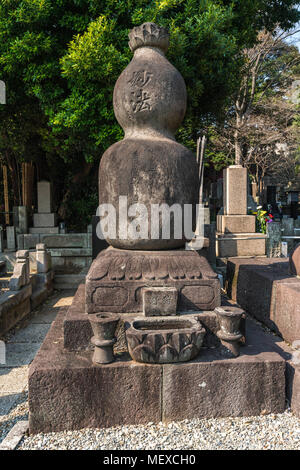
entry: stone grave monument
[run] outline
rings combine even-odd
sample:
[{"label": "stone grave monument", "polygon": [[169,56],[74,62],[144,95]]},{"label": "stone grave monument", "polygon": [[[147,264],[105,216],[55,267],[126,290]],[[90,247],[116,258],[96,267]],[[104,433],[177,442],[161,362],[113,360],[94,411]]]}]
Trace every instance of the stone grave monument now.
[{"label": "stone grave monument", "polygon": [[[261,346],[266,334],[253,324],[247,331],[244,312],[237,307],[221,304],[219,280],[202,251],[185,250],[186,236],[175,236],[175,223],[168,237],[164,237],[165,222],[161,217],[155,227],[156,237],[151,237],[151,208],[156,204],[183,208],[186,203],[195,206],[198,196],[198,178],[195,155],[175,141],[174,134],[184,117],[186,105],[186,90],[183,78],[165,57],[170,37],[165,29],[152,23],[145,23],[129,32],[129,45],[134,57],[117,81],[114,92],[114,112],[125,133],[124,139],[111,146],[102,157],[99,174],[99,203],[116,209],[116,225],[123,225],[123,233],[106,232],[107,249],[101,251],[92,264],[84,283],[80,286],[69,309],[60,311],[29,371],[30,433],[153,422],[179,420],[194,417],[256,415],[262,412],[282,412],[285,404],[285,362],[270,344]],[[134,204],[145,217],[139,219],[140,237],[132,237],[132,217],[123,219],[119,206],[125,196],[130,207]]]},{"label": "stone grave monument", "polygon": [[260,233],[256,233],[255,220],[255,215],[248,215],[248,190],[247,169],[239,165],[233,165],[223,170],[223,200],[224,214],[217,216],[217,256],[222,257],[249,256],[261,256],[265,255],[265,235]]},{"label": "stone grave monument", "polygon": [[59,228],[56,224],[57,220],[57,215],[52,212],[52,200],[51,183],[48,181],[39,181],[37,184],[38,208],[38,213],[33,214],[33,226],[28,231],[32,234],[55,234],[59,233]]}]

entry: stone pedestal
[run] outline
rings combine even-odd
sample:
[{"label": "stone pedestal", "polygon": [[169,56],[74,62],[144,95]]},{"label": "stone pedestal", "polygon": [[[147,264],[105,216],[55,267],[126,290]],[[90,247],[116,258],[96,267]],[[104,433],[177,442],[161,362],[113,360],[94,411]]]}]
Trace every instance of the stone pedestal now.
[{"label": "stone pedestal", "polygon": [[[281,357],[276,338],[266,333],[251,321],[247,325],[247,346],[241,346],[241,355],[236,358],[227,358],[221,355],[220,342],[216,335],[219,327],[215,312],[197,312],[206,329],[203,348],[197,358],[190,362],[179,364],[143,364],[132,361],[126,352],[116,354],[116,361],[111,364],[93,364],[91,350],[78,350],[73,343],[73,351],[67,350],[63,341],[64,335],[63,326],[67,309],[61,309],[40,350],[30,367],[29,376],[29,425],[31,434],[75,429],[108,427],[121,425],[154,423],[196,418],[236,416],[254,416],[263,413],[282,413],[285,407],[285,360]],[[73,312],[73,330],[68,329],[67,334],[73,338],[72,331],[78,335],[85,330],[82,326],[86,325],[87,338],[86,343],[90,346],[90,337],[93,335],[88,317],[84,312],[84,294],[81,299],[78,295],[70,308]]]},{"label": "stone pedestal", "polygon": [[15,227],[13,226],[7,226],[6,228],[7,246],[7,250],[10,251],[15,251],[16,249],[16,238]]},{"label": "stone pedestal", "polygon": [[150,251],[120,250],[110,247],[99,254],[92,264],[86,278],[86,313],[96,313],[102,311],[108,311],[120,313],[143,311],[143,303],[142,288],[147,287],[175,287],[178,292],[178,310],[189,309],[193,310],[202,309],[211,310],[220,305],[220,285],[217,275],[210,266],[206,258],[195,251],[176,250],[164,251]]}]

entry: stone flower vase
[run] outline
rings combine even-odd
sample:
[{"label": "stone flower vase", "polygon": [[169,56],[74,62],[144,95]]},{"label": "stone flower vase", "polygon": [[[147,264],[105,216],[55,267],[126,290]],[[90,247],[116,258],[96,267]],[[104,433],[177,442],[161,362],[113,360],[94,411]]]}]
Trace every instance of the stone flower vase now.
[{"label": "stone flower vase", "polygon": [[240,353],[239,342],[243,335],[241,331],[241,320],[244,312],[241,308],[227,306],[216,307],[215,311],[218,316],[219,325],[220,329],[217,333],[218,338],[220,339],[224,347],[235,357],[239,356]]},{"label": "stone flower vase", "polygon": [[[174,225],[171,219],[171,237],[163,237],[162,220],[157,222],[158,237],[151,239],[151,208],[153,204],[167,204],[171,206],[177,203],[183,211],[184,204],[192,204],[193,211],[198,200],[198,170],[194,154],[175,140],[174,134],[183,120],[186,109],[186,87],[181,75],[165,56],[169,43],[169,36],[167,31],[153,23],[145,23],[133,29],[129,35],[129,46],[134,55],[132,60],[119,77],[114,88],[113,102],[115,115],[125,134],[124,139],[112,145],[102,156],[99,171],[99,204],[112,204],[116,211],[116,226],[119,227],[119,212],[123,214],[127,211],[120,203],[119,196],[127,196],[127,208],[134,204],[143,204],[148,213],[143,216],[141,226],[143,231],[138,238],[104,235],[108,243],[116,248],[139,250],[153,250],[170,249],[182,247],[186,241],[183,233],[180,238],[174,232]],[[128,217],[124,224],[129,228],[131,222]]]},{"label": "stone flower vase", "polygon": [[90,314],[89,319],[94,335],[91,339],[91,342],[95,347],[92,360],[94,363],[103,364],[111,363],[115,360],[113,352],[113,346],[116,341],[115,335],[115,331],[120,318],[117,314],[103,313],[97,313],[95,314]]}]

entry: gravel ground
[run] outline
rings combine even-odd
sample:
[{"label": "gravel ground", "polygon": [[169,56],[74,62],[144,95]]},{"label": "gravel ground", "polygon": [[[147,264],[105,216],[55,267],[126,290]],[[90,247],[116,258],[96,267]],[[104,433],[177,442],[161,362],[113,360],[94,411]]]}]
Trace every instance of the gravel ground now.
[{"label": "gravel ground", "polygon": [[28,393],[23,391],[17,399],[15,403],[10,411],[7,415],[0,416],[0,444],[17,421],[22,420],[28,420]]},{"label": "gravel ground", "polygon": [[147,425],[117,427],[105,429],[86,429],[78,431],[68,431],[56,433],[40,434],[30,437],[26,437],[21,441],[18,450],[96,450],[189,450],[263,450],[267,449],[274,450],[300,450],[300,420],[292,415],[289,410],[282,414],[245,418],[204,419],[186,420],[166,425],[161,424],[155,425],[151,423]]}]

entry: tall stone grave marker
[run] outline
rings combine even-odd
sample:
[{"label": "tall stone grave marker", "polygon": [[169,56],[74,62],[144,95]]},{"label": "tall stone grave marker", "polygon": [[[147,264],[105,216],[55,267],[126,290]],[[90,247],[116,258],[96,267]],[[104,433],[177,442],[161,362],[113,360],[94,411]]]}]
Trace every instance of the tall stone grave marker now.
[{"label": "tall stone grave marker", "polygon": [[37,183],[38,203],[38,213],[33,214],[33,223],[34,227],[30,229],[30,233],[33,234],[47,233],[49,234],[53,233],[55,234],[59,233],[59,228],[56,224],[57,220],[57,215],[52,212],[52,200],[51,183],[48,181],[41,181]]},{"label": "tall stone grave marker", "polygon": [[217,241],[218,254],[220,257],[249,256],[247,255],[256,256],[265,254],[265,236],[261,234],[256,233],[255,219],[255,215],[247,215],[248,209],[247,205],[248,199],[248,184],[247,169],[239,165],[233,165],[223,170],[223,180],[224,188],[223,195],[224,215],[217,215]]}]

